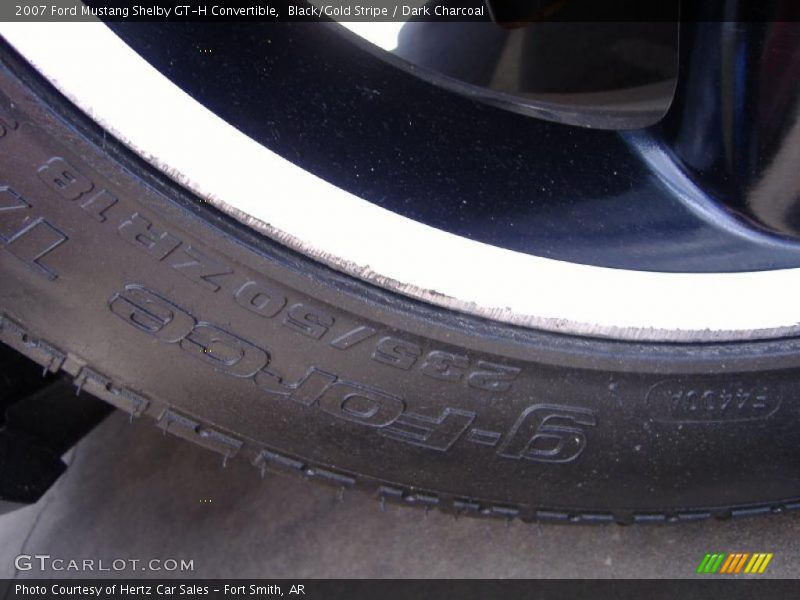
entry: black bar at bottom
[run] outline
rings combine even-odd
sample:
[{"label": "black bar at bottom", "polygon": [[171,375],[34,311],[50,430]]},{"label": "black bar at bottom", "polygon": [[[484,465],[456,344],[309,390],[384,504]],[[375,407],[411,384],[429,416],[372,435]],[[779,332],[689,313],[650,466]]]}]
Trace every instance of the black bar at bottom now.
[{"label": "black bar at bottom", "polygon": [[0,580],[0,599],[11,600],[42,598],[66,600],[136,598],[141,599],[194,598],[209,599],[278,598],[312,600],[356,600],[362,598],[377,598],[381,600],[443,600],[453,598],[459,600],[485,600],[493,598],[535,600],[592,600],[610,598],[625,600],[674,600],[678,598],[722,598],[726,600],[779,599],[800,597],[800,580],[769,580],[708,575],[684,580],[509,580],[318,580],[312,579],[238,580],[205,579],[185,580],[41,579],[17,580]]}]

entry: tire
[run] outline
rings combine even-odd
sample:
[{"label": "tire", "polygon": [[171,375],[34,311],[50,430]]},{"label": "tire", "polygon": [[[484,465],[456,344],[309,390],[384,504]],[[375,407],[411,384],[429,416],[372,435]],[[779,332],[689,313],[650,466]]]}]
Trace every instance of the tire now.
[{"label": "tire", "polygon": [[223,460],[242,457],[260,470],[294,473],[345,489],[359,488],[383,500],[462,514],[561,522],[658,522],[767,513],[800,506],[798,405],[795,399],[800,353],[798,339],[721,343],[648,343],[585,338],[517,327],[424,304],[339,273],[262,236],[207,205],[124,148],[56,92],[7,47],[2,48],[0,119],[2,126],[0,172],[0,334],[2,340],[53,372],[69,372],[78,387],[137,417],[154,419],[157,427],[219,453]]}]

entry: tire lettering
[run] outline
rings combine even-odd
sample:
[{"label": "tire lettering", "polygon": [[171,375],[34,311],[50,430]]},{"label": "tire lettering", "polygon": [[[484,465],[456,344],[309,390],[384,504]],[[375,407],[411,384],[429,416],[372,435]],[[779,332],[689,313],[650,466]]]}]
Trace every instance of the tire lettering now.
[{"label": "tire lettering", "polygon": [[499,451],[499,455],[509,458],[548,462],[571,462],[579,456],[586,446],[586,438],[583,426],[596,426],[594,412],[588,409],[576,407],[546,404],[538,404],[529,407],[522,412]]},{"label": "tire lettering", "polygon": [[318,404],[322,410],[340,418],[372,427],[384,427],[396,421],[405,410],[405,404],[402,399],[370,387],[343,381],[338,381],[326,389],[318,400]]},{"label": "tire lettering", "polygon": [[[339,419],[376,429],[384,438],[442,452],[452,447],[470,427],[476,418],[475,412],[446,407],[436,417],[409,412],[403,399],[377,388],[346,380],[312,366],[299,380],[292,382],[268,369],[271,357],[269,352],[234,334],[207,322],[199,322],[186,311],[160,295],[138,284],[128,284],[122,292],[113,295],[108,303],[111,312],[138,330],[163,342],[176,343],[184,351],[220,372],[240,378],[249,378],[269,398],[296,403],[310,409],[316,408]],[[586,446],[585,427],[595,425],[595,411],[579,407],[536,403],[522,411],[497,452],[500,457],[554,463],[569,462],[577,458]],[[427,360],[428,370],[438,375],[455,372],[464,375],[464,357],[447,353],[433,353]],[[493,448],[503,434],[473,428],[466,440]],[[488,371],[491,382],[504,382],[511,369],[481,361],[478,365]],[[384,348],[397,349],[402,340],[385,338]],[[315,320],[307,317],[314,312],[295,312],[304,317],[301,322],[313,324]]]},{"label": "tire lettering", "polygon": [[409,370],[415,363],[423,350],[416,344],[392,337],[388,336],[380,340],[372,356],[374,360],[404,370]]},{"label": "tire lettering", "polygon": [[118,232],[121,237],[130,243],[144,250],[157,261],[161,261],[180,245],[180,240],[169,232],[156,229],[149,220],[135,212],[130,218],[119,225]]},{"label": "tire lettering", "polygon": [[0,186],[0,240],[7,251],[30,266],[34,271],[50,280],[57,280],[58,274],[54,268],[44,262],[44,257],[68,240],[67,235],[42,217],[37,217],[31,214],[31,205],[23,198],[8,186]]},{"label": "tire lettering", "polygon": [[93,182],[82,174],[71,164],[63,158],[57,156],[50,159],[36,171],[40,180],[52,190],[67,200],[75,200],[85,193],[90,191],[94,186]]},{"label": "tire lettering", "polygon": [[114,295],[109,302],[110,311],[137,329],[163,342],[172,343],[178,342],[191,332],[197,321],[187,313],[160,296],[141,286],[135,285],[128,285],[123,292]]},{"label": "tire lettering", "polygon": [[329,312],[300,303],[296,303],[290,307],[284,321],[287,326],[307,336],[317,340],[323,337],[328,330],[334,323],[334,317]]},{"label": "tire lettering", "polygon": [[267,352],[240,338],[208,323],[197,323],[191,332],[180,341],[180,347],[192,356],[209,364],[218,370],[237,377],[246,378],[252,377],[269,363],[269,356]]},{"label": "tire lettering", "polygon": [[234,298],[238,305],[253,313],[263,317],[270,318],[276,316],[283,308],[287,302],[287,297],[278,290],[266,285],[248,279],[235,293]]}]

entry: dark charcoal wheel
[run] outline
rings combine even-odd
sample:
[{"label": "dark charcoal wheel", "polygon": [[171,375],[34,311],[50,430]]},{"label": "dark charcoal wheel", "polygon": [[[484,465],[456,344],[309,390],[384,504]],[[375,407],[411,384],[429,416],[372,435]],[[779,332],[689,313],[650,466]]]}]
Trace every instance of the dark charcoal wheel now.
[{"label": "dark charcoal wheel", "polygon": [[[664,521],[752,514],[800,506],[798,405],[800,253],[797,237],[797,23],[692,21],[676,29],[622,27],[585,42],[622,51],[616,78],[535,69],[548,56],[534,38],[496,37],[496,61],[475,70],[470,58],[435,62],[410,32],[406,51],[389,54],[334,24],[48,23],[4,24],[0,77],[0,304],[3,341],[135,417],[151,416],[159,427],[230,457],[242,456],[257,468],[293,472],[344,488],[362,488],[385,500],[455,512],[532,520],[594,522]],[[530,48],[527,76],[509,81],[511,44]],[[643,47],[644,66],[630,62]]]}]

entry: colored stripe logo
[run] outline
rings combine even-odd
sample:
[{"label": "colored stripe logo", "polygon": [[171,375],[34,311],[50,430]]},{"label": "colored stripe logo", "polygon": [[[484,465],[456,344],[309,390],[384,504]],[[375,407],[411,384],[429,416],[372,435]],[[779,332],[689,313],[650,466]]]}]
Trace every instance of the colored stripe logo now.
[{"label": "colored stripe logo", "polygon": [[696,570],[697,574],[737,574],[741,573],[750,574],[761,574],[765,571],[773,556],[773,553],[706,553]]}]

